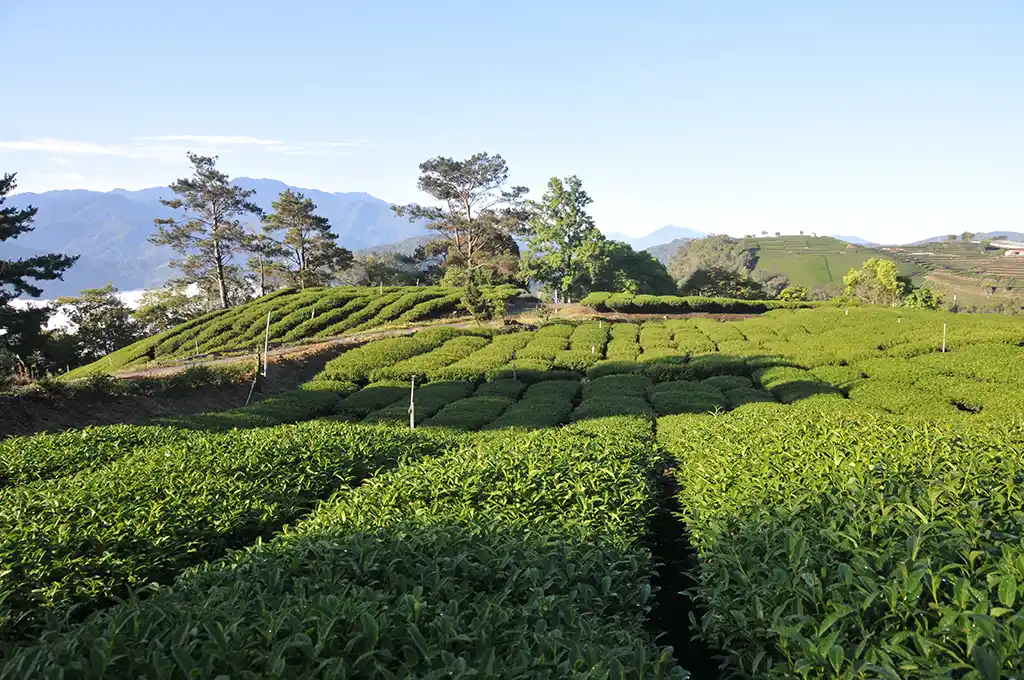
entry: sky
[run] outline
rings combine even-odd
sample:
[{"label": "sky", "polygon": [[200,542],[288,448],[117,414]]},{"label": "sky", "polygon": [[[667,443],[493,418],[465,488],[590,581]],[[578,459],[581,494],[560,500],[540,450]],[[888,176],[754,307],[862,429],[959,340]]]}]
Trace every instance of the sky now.
[{"label": "sky", "polygon": [[884,242],[907,241],[939,234],[1024,229],[1024,3],[1019,0],[836,0],[518,1],[513,3],[477,1],[194,2],[0,0],[0,63],[5,64],[0,122],[0,172],[18,172],[19,190],[142,188],[167,184],[188,173],[186,150],[219,155],[219,167],[232,176],[266,177],[325,191],[364,191],[392,202],[426,201],[415,189],[419,163],[436,155],[464,158],[478,151],[500,154],[508,161],[512,183],[527,185],[538,199],[549,177],[577,174],[593,199],[592,212],[601,230],[639,236],[669,223],[712,233],[808,232],[853,235]]}]

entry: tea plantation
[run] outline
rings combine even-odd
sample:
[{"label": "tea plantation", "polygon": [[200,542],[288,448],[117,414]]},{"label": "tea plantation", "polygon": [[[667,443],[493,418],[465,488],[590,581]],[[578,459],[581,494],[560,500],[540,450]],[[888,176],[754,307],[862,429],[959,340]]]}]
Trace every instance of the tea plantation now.
[{"label": "tea plantation", "polygon": [[[451,316],[459,312],[464,289],[437,286],[382,287],[347,286],[330,288],[282,289],[230,309],[214,311],[118,350],[101,360],[70,372],[64,377],[70,379],[142,366],[149,362],[216,353],[251,351],[268,341],[273,345],[305,342],[375,329],[385,326],[398,326]],[[521,292],[512,285],[483,287],[483,295],[490,299],[508,299]]]},{"label": "tea plantation", "polygon": [[[146,426],[111,426],[0,441],[0,678],[972,678],[1023,677],[1024,663],[1024,322],[1008,317],[867,308],[780,309],[736,322],[697,318],[625,322],[555,322],[527,331],[439,327],[346,350],[301,388],[242,409],[166,420]],[[195,339],[201,346],[248,333],[240,315],[229,324],[208,319]],[[357,328],[410,292],[394,298],[350,327]]]}]

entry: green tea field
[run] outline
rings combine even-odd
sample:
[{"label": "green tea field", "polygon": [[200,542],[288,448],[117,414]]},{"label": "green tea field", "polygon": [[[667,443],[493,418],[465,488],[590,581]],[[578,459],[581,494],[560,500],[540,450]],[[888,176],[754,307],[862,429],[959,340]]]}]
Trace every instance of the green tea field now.
[{"label": "green tea field", "polygon": [[[458,315],[463,289],[435,286],[392,287],[368,287],[346,286],[329,288],[281,289],[250,302],[224,310],[217,310],[118,350],[101,360],[70,372],[64,377],[74,379],[98,373],[146,366],[147,362],[178,359],[189,356],[250,351],[263,345],[265,339],[276,345],[312,341],[389,326],[399,326]],[[495,298],[511,298],[519,291],[513,286],[486,287],[483,294]]]},{"label": "green tea field", "polygon": [[[727,321],[696,317],[637,321],[555,321],[527,330],[440,326],[364,344],[332,358],[311,382],[243,409],[10,439],[0,442],[0,678],[760,678],[1010,679],[1024,672],[1024,321],[1015,317],[820,305]],[[244,313],[230,323],[209,318],[191,343],[211,347],[232,333],[247,343]],[[417,306],[395,290],[393,299],[349,326],[356,329],[399,300],[406,314]],[[172,336],[158,357],[182,351]]]}]

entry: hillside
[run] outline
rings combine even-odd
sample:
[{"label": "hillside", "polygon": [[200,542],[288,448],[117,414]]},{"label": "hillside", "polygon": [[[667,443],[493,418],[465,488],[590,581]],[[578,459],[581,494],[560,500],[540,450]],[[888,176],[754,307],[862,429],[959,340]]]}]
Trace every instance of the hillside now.
[{"label": "hillside", "polygon": [[[458,288],[427,287],[365,287],[346,286],[334,288],[284,289],[227,310],[217,310],[123,348],[96,362],[76,369],[65,375],[68,380],[144,366],[148,363],[201,355],[249,352],[262,347],[267,336],[271,345],[296,344],[379,328],[383,326],[407,324],[453,315],[458,311],[463,290]],[[519,292],[514,286],[484,288],[485,295],[510,298]]]},{"label": "hillside", "polygon": [[[82,259],[66,273],[64,281],[42,282],[45,297],[74,294],[84,288],[101,286],[110,281],[121,290],[158,287],[173,275],[167,264],[173,255],[169,249],[150,244],[147,239],[154,231],[153,219],[177,214],[160,204],[159,199],[173,196],[167,187],[154,187],[136,191],[115,190],[110,192],[71,190],[16,194],[7,201],[14,207],[35,206],[38,210],[33,231],[17,238],[15,256],[33,252],[57,252],[80,255]],[[240,177],[231,181],[237,185],[255,190],[254,202],[267,212],[282,191],[289,188],[302,192],[317,204],[319,213],[328,218],[341,244],[353,250],[391,243],[425,234],[422,226],[396,216],[390,209],[390,203],[361,192],[333,193],[291,186],[277,180]]]},{"label": "hillside", "polygon": [[[882,256],[879,250],[847,243],[836,238],[825,236],[784,236],[748,239],[742,242],[755,246],[758,250],[759,258],[757,268],[764,271],[784,273],[794,285],[799,285],[814,289],[842,287],[842,280],[851,268],[859,268],[869,258]],[[922,268],[910,262],[900,262],[899,267],[901,275],[919,278],[923,272]]]},{"label": "hillside", "polygon": [[[741,243],[757,248],[759,256],[757,269],[765,272],[786,274],[794,285],[805,286],[810,289],[817,289],[841,287],[843,277],[851,268],[860,267],[867,259],[884,255],[880,250],[851,244],[829,236],[784,236],[741,239]],[[689,241],[673,241],[675,242],[647,250],[666,266],[679,247]],[[907,276],[920,277],[924,271],[923,267],[910,262],[902,262],[900,266],[901,273]]]},{"label": "hillside", "polygon": [[671,225],[667,225],[647,234],[641,237],[632,237],[619,232],[608,233],[607,238],[624,242],[637,250],[649,250],[653,247],[663,245],[675,240],[705,237],[705,233],[692,229]]}]

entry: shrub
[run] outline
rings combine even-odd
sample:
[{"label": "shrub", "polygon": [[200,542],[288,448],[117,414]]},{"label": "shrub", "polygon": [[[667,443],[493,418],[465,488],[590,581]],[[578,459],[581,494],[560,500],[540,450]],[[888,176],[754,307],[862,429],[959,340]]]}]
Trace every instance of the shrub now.
[{"label": "shrub", "polygon": [[727,409],[728,403],[726,398],[718,387],[705,382],[685,381],[671,381],[657,384],[651,387],[649,391],[649,397],[655,412],[659,416],[671,415],[683,413],[701,413]]},{"label": "shrub", "polygon": [[473,396],[485,397],[500,397],[515,400],[520,396],[526,387],[525,383],[521,381],[508,378],[503,378],[483,383],[477,389]]},{"label": "shrub", "polygon": [[[474,384],[468,381],[448,381],[431,383],[415,390],[414,400],[415,404],[414,419],[417,424],[429,418],[440,411],[444,407],[450,403],[464,398],[473,392]],[[367,422],[395,421],[409,423],[408,401],[400,401],[389,406],[369,414],[366,418]]]},{"label": "shrub", "polygon": [[467,430],[477,430],[493,421],[507,408],[514,403],[514,399],[492,396],[475,396],[457,400],[446,405],[436,414],[424,421],[423,426],[449,427]]}]

